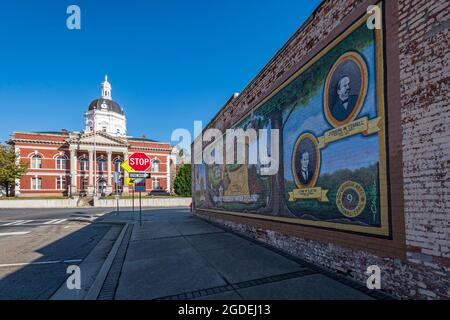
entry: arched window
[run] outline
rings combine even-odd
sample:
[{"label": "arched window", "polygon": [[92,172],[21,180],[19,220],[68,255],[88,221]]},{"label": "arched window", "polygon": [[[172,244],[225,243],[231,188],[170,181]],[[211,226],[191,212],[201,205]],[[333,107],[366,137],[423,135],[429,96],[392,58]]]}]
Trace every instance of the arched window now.
[{"label": "arched window", "polygon": [[115,172],[123,172],[123,169],[121,167],[122,161],[120,159],[116,159],[114,162],[115,168]]},{"label": "arched window", "polygon": [[67,159],[66,158],[62,156],[58,156],[56,159],[56,169],[63,170],[67,169],[66,168],[66,163]]},{"label": "arched window", "polygon": [[42,167],[42,160],[41,156],[37,155],[33,155],[31,159],[31,168],[34,169],[41,169]]},{"label": "arched window", "polygon": [[153,160],[152,163],[152,172],[159,172],[160,170],[160,162],[157,160]]},{"label": "arched window", "polygon": [[102,159],[99,159],[98,162],[98,171],[100,172],[104,172],[106,169],[106,160]]},{"label": "arched window", "polygon": [[88,171],[89,169],[89,160],[86,158],[82,158],[80,161],[80,170],[83,171]]}]

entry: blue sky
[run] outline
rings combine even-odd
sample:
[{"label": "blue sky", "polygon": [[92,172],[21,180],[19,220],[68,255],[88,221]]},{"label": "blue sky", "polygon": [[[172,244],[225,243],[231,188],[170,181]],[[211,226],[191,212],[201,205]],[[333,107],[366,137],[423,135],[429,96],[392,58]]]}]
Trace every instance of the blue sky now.
[{"label": "blue sky", "polygon": [[[135,136],[145,135],[156,140],[169,141],[172,131],[177,128],[193,129],[193,120],[201,120],[206,124],[234,92],[241,91],[318,6],[322,0],[226,0],[192,0],[152,1],[134,0],[122,1],[88,0],[57,1],[53,0],[2,0],[0,7],[0,142],[6,140],[13,131],[83,130],[83,115],[92,99],[99,98],[101,82],[106,72],[113,87],[113,97],[125,110],[128,122],[128,134]],[[66,9],[72,3],[81,7],[81,31],[69,31],[66,27]]]}]

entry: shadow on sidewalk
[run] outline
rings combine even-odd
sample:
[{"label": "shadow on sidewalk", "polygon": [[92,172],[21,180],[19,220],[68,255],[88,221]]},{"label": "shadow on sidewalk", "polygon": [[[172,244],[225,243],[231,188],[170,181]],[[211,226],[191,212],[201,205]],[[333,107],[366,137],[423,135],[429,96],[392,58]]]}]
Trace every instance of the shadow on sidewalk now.
[{"label": "shadow on sidewalk", "polygon": [[284,299],[372,299],[371,297],[356,289],[335,280],[308,267],[297,260],[290,259],[266,247],[223,229],[193,215],[186,209],[161,209],[145,211],[142,225],[135,223],[123,256],[118,259],[116,269],[121,269],[116,275],[114,290],[109,287],[109,299],[127,300],[132,299],[213,299],[217,300]]},{"label": "shadow on sidewalk", "polygon": [[[99,294],[99,299],[214,299],[218,300],[313,299],[372,299],[369,295],[319,272],[296,260],[212,224],[193,215],[185,208],[167,208],[163,209],[144,209],[142,213],[142,226],[139,222],[139,212],[123,211],[118,213],[113,211],[99,218],[94,222],[42,246],[36,245],[35,252],[42,256],[32,261],[33,265],[11,267],[4,277],[0,274],[0,299],[48,299],[65,283],[67,266],[71,264],[82,265],[82,293],[86,293],[102,266],[123,226],[118,223],[129,223],[129,233],[123,240]],[[73,299],[81,296],[73,293],[66,298]],[[64,261],[59,263],[41,264],[50,261]],[[67,259],[79,262],[66,263]]]},{"label": "shadow on sidewalk", "polygon": [[[116,222],[131,222],[138,221],[139,217],[138,212],[122,211],[118,214],[115,210],[97,219],[92,223],[87,222],[93,214],[88,210],[84,216],[78,210],[66,224],[52,225],[23,225],[19,227],[8,227],[8,232],[25,231],[30,233],[18,236],[13,235],[0,238],[4,244],[1,248],[1,255],[4,259],[0,260],[0,300],[48,300],[61,287],[65,285],[66,280],[71,275],[67,273],[68,266],[75,265],[79,266],[83,263],[88,270],[81,268],[81,290],[74,290],[69,299],[77,299],[82,296],[81,292],[86,293],[103,264],[123,226]],[[151,210],[153,220],[163,215],[171,216],[170,211],[163,213],[157,210]],[[10,244],[20,241],[19,245],[11,245],[14,251],[9,248]],[[143,219],[149,219],[149,215],[144,214]]]},{"label": "shadow on sidewalk", "polygon": [[[29,242],[30,250],[24,250],[14,253],[14,258],[7,258],[14,261],[2,261],[3,265],[0,268],[0,300],[47,300],[64,283],[69,275],[66,271],[69,265],[80,265],[86,258],[92,250],[110,231],[113,226],[104,224],[81,224],[81,228],[71,232],[64,229],[65,225],[55,226],[45,226],[33,227],[30,233],[21,237],[20,241]],[[1,239],[5,241],[19,241],[13,236]],[[54,232],[56,240],[51,240],[47,237]],[[96,261],[100,264],[103,257],[99,256]],[[3,246],[2,251],[8,250]],[[39,256],[37,259],[29,258]],[[41,232],[41,236],[35,236]]]}]

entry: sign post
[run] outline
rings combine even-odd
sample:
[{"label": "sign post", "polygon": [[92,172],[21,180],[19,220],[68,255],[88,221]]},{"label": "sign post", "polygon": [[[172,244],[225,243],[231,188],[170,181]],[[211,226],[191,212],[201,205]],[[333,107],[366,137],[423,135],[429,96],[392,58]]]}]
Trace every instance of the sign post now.
[{"label": "sign post", "polygon": [[142,212],[141,197],[141,192],[139,192],[139,219],[140,225],[142,228]]},{"label": "sign post", "polygon": [[142,226],[142,203],[141,205],[142,199],[142,195],[141,197],[142,192],[145,192],[145,179],[141,178],[142,179],[136,179],[135,186],[135,188],[134,188],[136,192],[139,192],[139,218],[140,226]]},{"label": "sign post", "polygon": [[125,184],[129,186],[131,186],[132,190],[132,208],[133,214],[135,210],[134,209],[134,181],[136,180],[129,178],[131,177],[127,177],[126,179],[125,177]]},{"label": "sign post", "polygon": [[141,193],[146,191],[145,183],[146,179],[150,178],[150,173],[144,172],[151,166],[151,160],[145,153],[137,152],[134,153],[121,165],[123,169],[127,171],[129,174],[130,179],[135,179],[135,182],[133,190],[133,213],[134,211],[134,192],[139,192],[139,216],[140,226],[142,226],[142,197]]},{"label": "sign post", "polygon": [[118,216],[120,211],[119,206],[119,199],[118,186],[120,178],[119,173],[120,172],[115,171],[114,174],[115,189],[116,193],[115,195],[117,204],[117,214]]}]

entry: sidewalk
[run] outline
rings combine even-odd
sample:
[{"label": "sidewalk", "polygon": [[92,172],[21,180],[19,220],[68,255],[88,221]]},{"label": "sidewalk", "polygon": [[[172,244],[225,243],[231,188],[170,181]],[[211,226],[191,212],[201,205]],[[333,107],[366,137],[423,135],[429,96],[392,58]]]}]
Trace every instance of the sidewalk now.
[{"label": "sidewalk", "polygon": [[[190,214],[187,209],[154,209],[143,211],[142,227],[138,222],[133,223],[119,250],[98,298],[101,299],[253,299],[374,299],[365,293],[333,279],[293,259],[288,258],[256,243],[226,231]],[[119,215],[112,213],[103,218],[108,221],[117,220],[132,222],[136,217],[130,211]]]}]

